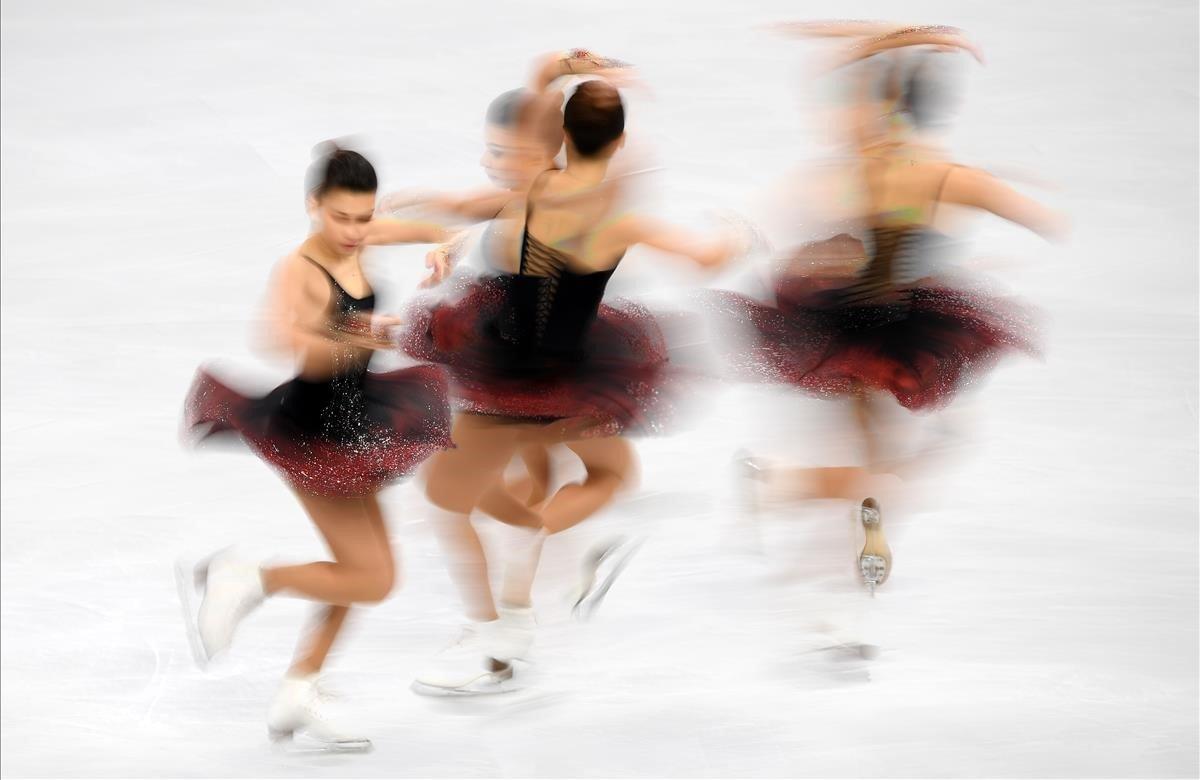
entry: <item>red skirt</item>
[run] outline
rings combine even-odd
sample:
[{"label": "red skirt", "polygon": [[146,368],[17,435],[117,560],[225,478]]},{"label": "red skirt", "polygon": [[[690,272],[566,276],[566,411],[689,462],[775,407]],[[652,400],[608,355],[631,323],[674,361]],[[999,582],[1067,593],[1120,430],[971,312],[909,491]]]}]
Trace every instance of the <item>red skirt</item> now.
[{"label": "red skirt", "polygon": [[363,372],[322,382],[293,379],[261,397],[245,396],[200,369],[185,402],[185,424],[202,439],[221,433],[236,433],[264,460],[276,468],[297,491],[311,494],[342,497],[371,495],[390,482],[406,476],[436,451],[452,447],[447,383],[443,372],[429,365],[383,373]]},{"label": "red skirt", "polygon": [[415,305],[409,312],[401,340],[402,349],[413,358],[444,367],[449,373],[456,407],[462,411],[542,424],[563,420],[587,422],[586,436],[659,433],[673,414],[675,390],[679,377],[671,370],[667,347],[655,317],[642,307],[626,302],[602,306],[577,354],[552,356],[521,349],[506,333],[505,318],[510,316],[508,276],[467,280],[452,299]]},{"label": "red skirt", "polygon": [[860,304],[844,304],[838,292],[855,280],[853,276],[785,276],[776,283],[776,305],[766,305],[736,293],[714,292],[713,303],[720,313],[748,325],[754,337],[751,343],[730,351],[726,358],[736,369],[766,381],[781,382],[822,397],[845,397],[865,390],[889,392],[906,408],[917,410],[938,408],[950,402],[961,389],[984,376],[1003,355],[1018,352],[1036,354],[1031,316],[1023,307],[1004,299],[927,280],[900,291],[894,300]]}]

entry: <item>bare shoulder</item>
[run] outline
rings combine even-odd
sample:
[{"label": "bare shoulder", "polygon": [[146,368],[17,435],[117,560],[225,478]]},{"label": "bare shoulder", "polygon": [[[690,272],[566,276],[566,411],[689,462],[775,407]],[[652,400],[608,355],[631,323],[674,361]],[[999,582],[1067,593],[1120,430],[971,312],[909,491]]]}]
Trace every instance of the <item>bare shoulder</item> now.
[{"label": "bare shoulder", "polygon": [[325,281],[323,272],[316,262],[308,257],[302,245],[280,259],[276,265],[273,285],[282,290],[317,298],[327,297],[329,293],[328,285]]}]

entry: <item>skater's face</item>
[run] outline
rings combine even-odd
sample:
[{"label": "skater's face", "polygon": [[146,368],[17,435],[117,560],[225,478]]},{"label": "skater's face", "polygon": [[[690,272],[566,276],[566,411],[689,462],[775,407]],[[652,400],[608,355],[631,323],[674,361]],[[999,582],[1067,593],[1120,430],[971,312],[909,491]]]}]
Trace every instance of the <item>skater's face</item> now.
[{"label": "skater's face", "polygon": [[321,234],[330,247],[346,255],[352,254],[360,249],[365,239],[370,221],[373,217],[375,209],[375,193],[352,192],[344,189],[335,189],[326,193],[315,202],[315,210]]},{"label": "skater's face", "polygon": [[490,180],[497,186],[514,191],[521,191],[527,188],[534,177],[548,166],[549,162],[544,143],[541,143],[530,134],[520,133],[511,128],[490,124],[485,127],[485,150],[480,162]]}]

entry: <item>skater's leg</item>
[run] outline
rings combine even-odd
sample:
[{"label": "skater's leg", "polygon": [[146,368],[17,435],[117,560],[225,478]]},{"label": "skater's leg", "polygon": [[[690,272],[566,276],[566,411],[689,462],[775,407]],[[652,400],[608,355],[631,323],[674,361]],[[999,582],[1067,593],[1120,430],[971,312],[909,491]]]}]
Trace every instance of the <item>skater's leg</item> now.
[{"label": "skater's leg", "polygon": [[583,483],[564,486],[552,496],[541,513],[543,526],[548,533],[557,533],[572,527],[593,514],[611,501],[619,489],[629,484],[636,470],[636,461],[632,448],[625,439],[617,437],[567,441],[567,446],[579,456],[586,470],[586,477]]},{"label": "skater's leg", "polygon": [[[456,448],[438,453],[431,461],[427,476],[426,495],[439,511],[434,521],[434,529],[449,560],[453,580],[458,588],[469,616],[478,621],[490,621],[497,617],[489,579],[488,566],[482,543],[471,522],[470,514],[487,492],[500,484],[504,470],[518,446],[519,432],[515,426],[500,424],[475,415],[461,415],[456,421],[453,434]],[[525,513],[529,525],[541,525],[537,514],[509,496],[515,513]]]},{"label": "skater's leg", "polygon": [[[299,676],[315,673],[321,669],[340,631],[349,612],[349,607],[341,605],[331,605],[322,608],[310,633],[303,639],[289,674]],[[363,499],[363,501],[376,542],[390,551],[390,543],[384,518],[376,497],[372,496]]]},{"label": "skater's leg", "polygon": [[263,588],[268,594],[289,593],[334,605],[347,606],[356,603],[375,603],[385,599],[394,584],[394,561],[374,498],[338,498],[301,494],[299,498],[325,540],[335,561],[266,568],[262,571]]}]

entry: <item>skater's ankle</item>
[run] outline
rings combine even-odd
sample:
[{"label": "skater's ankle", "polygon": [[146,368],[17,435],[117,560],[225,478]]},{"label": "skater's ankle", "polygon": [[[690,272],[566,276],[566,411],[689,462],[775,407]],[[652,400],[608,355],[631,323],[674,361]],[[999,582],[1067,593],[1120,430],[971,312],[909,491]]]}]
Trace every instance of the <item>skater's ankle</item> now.
[{"label": "skater's ankle", "polygon": [[284,678],[290,680],[296,680],[309,679],[317,677],[321,670],[321,665],[306,660],[296,662],[286,671]]}]

